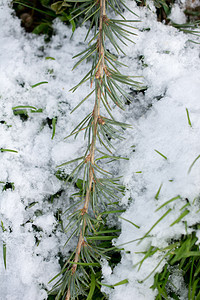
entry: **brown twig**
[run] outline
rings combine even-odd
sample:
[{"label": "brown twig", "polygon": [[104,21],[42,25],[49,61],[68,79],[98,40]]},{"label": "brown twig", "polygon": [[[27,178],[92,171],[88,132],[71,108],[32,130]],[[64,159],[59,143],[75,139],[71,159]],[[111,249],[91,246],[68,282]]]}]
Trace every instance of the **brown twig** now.
[{"label": "brown twig", "polygon": [[[99,26],[98,45],[98,49],[99,55],[98,72],[99,77],[97,83],[97,96],[95,102],[93,113],[93,135],[89,154],[86,158],[90,160],[89,179],[89,183],[86,192],[85,200],[84,205],[82,211],[82,215],[88,212],[91,191],[93,182],[95,182],[94,177],[94,171],[93,169],[95,153],[96,141],[98,122],[100,115],[101,90],[100,86],[101,84],[101,80],[103,77],[105,69],[104,58],[103,34],[103,20],[105,19],[106,13],[105,0],[99,0],[100,10]],[[82,246],[84,245],[84,234],[86,226],[86,220],[84,220],[81,228],[78,242],[74,259],[74,263],[71,270],[72,277],[76,271]],[[71,294],[69,285],[67,293],[65,300],[70,300]]]}]

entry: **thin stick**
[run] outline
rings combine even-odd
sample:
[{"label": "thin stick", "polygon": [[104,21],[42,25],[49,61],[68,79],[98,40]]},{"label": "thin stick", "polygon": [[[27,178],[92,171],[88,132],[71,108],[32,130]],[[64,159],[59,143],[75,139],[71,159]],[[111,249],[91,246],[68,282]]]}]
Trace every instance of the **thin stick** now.
[{"label": "thin stick", "polygon": [[[93,135],[89,154],[85,160],[90,161],[89,178],[89,184],[87,189],[86,194],[84,205],[82,209],[82,215],[88,212],[91,191],[92,189],[92,184],[94,180],[94,171],[93,167],[95,159],[95,155],[96,141],[98,125],[98,118],[100,115],[101,90],[101,87],[100,87],[104,73],[104,65],[105,67],[104,58],[103,33],[103,21],[106,15],[105,0],[100,0],[100,9],[99,28],[98,41],[97,39],[98,46],[99,58],[98,69],[95,75],[97,82],[97,94],[93,111]],[[84,245],[84,236],[86,225],[86,220],[84,220],[80,233],[78,242],[74,259],[74,263],[71,270],[73,276],[76,271],[82,246]],[[69,285],[67,293],[65,300],[70,300],[71,294]]]}]

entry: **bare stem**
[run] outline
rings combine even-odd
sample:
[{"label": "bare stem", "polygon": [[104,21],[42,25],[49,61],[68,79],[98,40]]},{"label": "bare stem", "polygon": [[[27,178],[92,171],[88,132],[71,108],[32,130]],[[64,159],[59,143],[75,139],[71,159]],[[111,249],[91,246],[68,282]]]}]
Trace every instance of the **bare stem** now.
[{"label": "bare stem", "polygon": [[[95,154],[96,141],[98,125],[98,118],[100,115],[101,90],[100,86],[104,73],[104,57],[103,34],[103,21],[106,15],[105,0],[100,0],[100,8],[99,29],[98,42],[99,62],[97,63],[98,69],[96,73],[97,83],[97,96],[95,100],[95,103],[93,111],[93,135],[89,153],[88,157],[90,161],[89,178],[89,184],[87,189],[86,194],[84,205],[82,211],[83,214],[87,213],[88,211],[92,186],[94,179],[94,169],[93,169]],[[84,237],[86,222],[84,219],[80,233],[73,264],[71,271],[73,276],[76,271],[77,267],[77,263],[79,260],[81,249],[84,243]],[[71,295],[70,291],[70,287],[69,285],[65,300],[70,300]]]}]

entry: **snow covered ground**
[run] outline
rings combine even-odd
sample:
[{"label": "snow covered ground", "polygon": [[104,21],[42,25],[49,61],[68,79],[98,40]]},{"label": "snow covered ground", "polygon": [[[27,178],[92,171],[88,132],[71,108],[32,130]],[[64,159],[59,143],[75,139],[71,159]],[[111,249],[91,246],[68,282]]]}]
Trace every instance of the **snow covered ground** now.
[{"label": "snow covered ground", "polygon": [[[59,253],[65,254],[68,249],[62,247],[66,240],[58,221],[60,209],[64,210],[68,206],[70,191],[55,176],[56,166],[79,155],[85,144],[80,140],[63,140],[77,123],[81,113],[83,117],[91,109],[86,105],[70,116],[70,112],[88,92],[88,85],[83,86],[73,94],[68,90],[76,85],[86,72],[88,67],[85,62],[74,71],[70,71],[74,64],[72,56],[84,49],[83,37],[86,31],[85,27],[77,29],[71,39],[71,29],[57,21],[53,24],[57,33],[47,45],[42,37],[24,33],[7,0],[1,0],[0,8],[0,98],[1,102],[0,119],[0,148],[17,151],[13,152],[8,151],[0,152],[0,185],[1,189],[0,212],[0,219],[6,231],[1,230],[0,255],[0,300],[43,300],[47,298],[48,281],[59,272]],[[115,268],[113,274],[107,264],[103,265],[104,282],[110,284],[115,283],[126,278],[130,281],[126,286],[118,286],[114,290],[105,289],[110,299],[151,300],[155,299],[155,292],[148,288],[153,284],[153,275],[142,284],[137,282],[146,277],[160,260],[162,255],[156,255],[147,260],[139,271],[133,267],[143,256],[134,252],[145,251],[149,246],[166,247],[171,238],[177,238],[186,233],[185,223],[181,221],[173,226],[169,227],[179,216],[187,198],[190,204],[188,214],[182,219],[188,223],[188,233],[192,232],[189,226],[200,222],[200,216],[196,213],[199,208],[200,183],[199,160],[189,169],[192,163],[200,153],[200,56],[199,45],[187,40],[198,39],[184,34],[157,21],[154,6],[149,2],[150,9],[137,7],[131,0],[128,4],[143,22],[137,23],[138,31],[135,43],[124,49],[128,56],[120,59],[130,66],[128,70],[130,75],[142,76],[143,85],[147,86],[146,93],[135,94],[135,99],[127,108],[125,112],[115,112],[119,119],[133,125],[133,129],[126,132],[126,140],[119,143],[120,154],[128,156],[130,160],[120,165],[120,171],[128,191],[122,202],[129,205],[123,216],[138,225],[140,230],[122,220],[122,232],[116,243],[121,244],[140,238],[171,208],[171,210],[151,232],[151,237],[143,240],[140,244],[134,242],[124,246],[129,253],[124,252],[121,263]],[[178,3],[172,13],[172,20],[184,22],[184,16]],[[17,106],[32,106],[36,108],[26,108],[28,116],[15,115],[13,109]],[[7,249],[7,266],[5,271],[3,256],[3,241]],[[56,132],[52,140],[53,131],[50,121],[57,116]],[[181,197],[155,212],[163,203],[177,196]],[[130,13],[125,12],[127,19],[134,18]],[[48,82],[32,88],[31,86],[40,82]],[[186,299],[184,291],[182,287],[182,299]],[[154,198],[161,185],[159,196]],[[191,126],[188,121],[187,112],[190,118]],[[62,196],[52,198],[57,193]],[[200,240],[200,233],[196,233]],[[45,59],[49,57],[56,59]]]}]

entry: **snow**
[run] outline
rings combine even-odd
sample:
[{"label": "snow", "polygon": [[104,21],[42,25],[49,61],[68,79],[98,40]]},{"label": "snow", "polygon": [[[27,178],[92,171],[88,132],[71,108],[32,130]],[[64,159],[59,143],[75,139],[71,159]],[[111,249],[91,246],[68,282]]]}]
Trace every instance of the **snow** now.
[{"label": "snow", "polygon": [[[128,49],[129,57],[125,59],[126,63],[130,58],[135,62],[138,56],[142,56],[145,64],[139,71],[143,77],[148,88],[144,95],[140,94],[137,99],[141,104],[148,103],[150,108],[144,107],[143,111],[134,112],[134,108],[138,109],[137,103],[132,103],[128,109],[126,121],[133,126],[133,131],[128,133],[128,138],[120,149],[124,153],[129,157],[129,161],[120,165],[121,174],[124,174],[124,183],[128,190],[127,195],[124,199],[124,203],[131,202],[130,206],[122,216],[138,225],[140,229],[122,220],[122,232],[116,244],[123,245],[125,249],[121,263],[114,269],[111,276],[104,272],[104,278],[106,283],[112,284],[128,278],[129,284],[117,286],[114,290],[104,288],[110,299],[120,299],[124,298],[128,300],[135,299],[140,300],[155,299],[155,292],[149,288],[153,283],[153,276],[151,276],[141,284],[138,280],[144,280],[161,260],[164,254],[154,255],[146,260],[139,271],[136,265],[144,256],[136,253],[148,250],[151,245],[155,247],[164,248],[168,245],[171,239],[180,238],[181,234],[186,234],[185,224],[181,222],[170,226],[179,216],[187,198],[191,206],[189,207],[190,213],[182,219],[187,222],[189,234],[192,230],[188,227],[199,222],[198,209],[198,203],[193,206],[193,200],[200,194],[199,183],[200,177],[198,160],[189,173],[188,172],[190,167],[195,158],[199,155],[200,144],[199,140],[200,128],[199,118],[200,108],[199,100],[200,86],[199,47],[187,42],[188,37],[152,19],[149,18],[140,24],[140,28],[150,28],[149,32],[139,31],[135,47]],[[165,213],[171,208],[171,211],[150,231],[150,237],[143,239],[141,243],[136,242],[128,243],[128,242],[142,238]],[[180,195],[180,199],[174,201],[156,212],[159,207],[169,200]],[[129,62],[129,72],[134,73],[136,69],[134,62],[132,67]],[[188,123],[186,108],[188,109],[192,127]],[[155,199],[156,193],[162,184],[158,200]],[[156,270],[161,272],[165,259]],[[167,159],[158,154],[155,149],[165,155]],[[141,9],[141,19],[144,20],[144,13]],[[184,288],[181,299],[185,299]],[[134,145],[134,153],[130,147]],[[126,251],[131,251],[127,255]]]},{"label": "snow", "polygon": [[[47,300],[47,292],[52,287],[47,282],[60,271],[58,253],[66,254],[70,250],[70,246],[63,248],[67,238],[56,218],[59,208],[65,210],[69,203],[70,189],[55,177],[56,166],[81,155],[86,143],[81,139],[64,139],[83,117],[90,112],[90,107],[86,104],[72,114],[69,113],[88,93],[89,85],[84,85],[73,94],[69,90],[79,82],[89,67],[86,62],[71,72],[75,61],[72,56],[86,48],[83,39],[86,32],[86,27],[78,28],[71,38],[71,29],[56,20],[54,26],[56,33],[49,44],[45,44],[43,37],[25,33],[20,26],[20,21],[14,16],[8,0],[3,0],[0,4],[0,93],[1,104],[0,120],[7,123],[0,124],[1,148],[15,150],[19,153],[0,152],[1,188],[7,182],[14,183],[14,190],[9,189],[1,191],[0,216],[6,231],[0,231],[1,238],[0,249],[4,240],[7,248],[7,267],[5,271],[2,255],[0,253],[0,299],[27,300]],[[132,125],[133,129],[126,132],[126,140],[118,142],[118,153],[130,159],[114,167],[115,173],[120,170],[127,192],[122,201],[127,206],[127,210],[122,216],[138,225],[139,229],[121,219],[122,232],[115,244],[119,245],[143,237],[157,221],[170,209],[172,210],[152,229],[150,237],[143,239],[141,243],[133,242],[125,245],[121,263],[112,271],[106,262],[101,262],[105,284],[113,284],[127,278],[129,283],[117,286],[113,289],[103,288],[112,300],[124,299],[151,300],[155,298],[156,292],[149,288],[153,282],[153,275],[141,284],[138,282],[148,276],[162,258],[162,254],[157,253],[145,261],[139,271],[135,266],[144,255],[134,253],[141,251],[146,251],[150,245],[162,248],[166,247],[172,238],[177,238],[186,233],[185,224],[181,222],[170,226],[179,216],[188,198],[190,213],[182,219],[188,223],[188,233],[192,232],[189,226],[199,222],[198,209],[198,200],[194,201],[199,195],[199,185],[200,177],[198,159],[188,174],[191,164],[200,153],[200,106],[199,102],[200,88],[199,45],[189,42],[188,39],[198,40],[198,37],[188,36],[171,27],[157,22],[154,5],[149,1],[150,9],[137,7],[132,1],[128,1],[128,6],[138,14],[142,22],[136,23],[137,35],[134,39],[135,43],[123,46],[127,56],[120,59],[130,68],[121,70],[131,75],[143,76],[140,80],[147,89],[144,93],[134,94],[135,100],[127,107],[125,112],[115,111],[116,117]],[[28,117],[27,121],[22,121],[19,115],[14,115],[12,108],[19,105],[29,105],[43,109],[42,113],[34,113],[27,109]],[[184,22],[183,7],[177,2],[172,10],[171,17],[172,22]],[[52,129],[48,124],[47,119],[57,118],[55,137],[52,140]],[[180,283],[183,298],[185,292],[181,276],[177,272],[173,280]],[[163,203],[179,195],[180,198],[157,210]],[[58,192],[62,194],[51,202],[50,197]],[[33,88],[30,86],[43,81],[49,82]],[[134,17],[128,12],[124,13],[128,20]],[[158,200],[154,197],[162,183]],[[188,110],[192,126],[188,122],[186,108]],[[164,259],[156,271],[162,270]],[[154,150],[161,152],[168,159],[165,159]],[[55,60],[45,59],[52,56]],[[200,238],[199,231],[196,236]]]},{"label": "snow", "polygon": [[[63,248],[67,237],[63,232],[56,218],[60,209],[65,210],[69,203],[70,190],[55,177],[57,165],[73,158],[76,151],[84,145],[80,142],[63,141],[65,136],[70,132],[78,119],[74,117],[73,122],[69,121],[71,107],[81,100],[82,94],[70,95],[69,89],[81,79],[81,75],[77,71],[75,77],[71,71],[74,63],[72,56],[83,49],[84,45],[78,45],[82,32],[78,29],[76,33],[76,38],[70,40],[71,29],[58,22],[54,25],[58,33],[49,45],[45,44],[43,37],[25,34],[20,25],[20,20],[13,16],[13,12],[8,6],[8,1],[3,1],[0,6],[0,66],[0,92],[1,104],[0,121],[6,121],[0,125],[1,143],[0,148],[15,150],[19,153],[7,152],[2,152],[0,162],[1,176],[1,191],[6,182],[14,183],[14,190],[8,189],[1,192],[0,212],[0,218],[6,231],[0,233],[2,242],[6,242],[7,254],[7,267],[5,271],[3,263],[3,255],[0,255],[0,288],[1,292],[0,299],[28,299],[39,300],[47,299],[47,291],[52,287],[48,283],[60,270],[58,259],[60,253],[66,254],[70,248]],[[14,116],[12,108],[19,105],[33,106],[39,109],[43,109],[43,113],[32,113],[30,109],[26,109],[29,117],[26,121],[21,120],[19,115]],[[48,127],[47,118],[51,119],[57,116],[56,135],[52,141],[52,128]],[[52,203],[49,197],[61,191],[61,197],[55,198]],[[32,88],[30,86],[43,81],[48,81],[48,83]],[[85,70],[85,66],[78,68],[82,74]],[[56,58],[54,60],[45,60],[48,56]],[[82,89],[82,93],[87,92],[87,87]],[[73,98],[73,105],[69,104]]]},{"label": "snow", "polygon": [[185,17],[184,11],[185,7],[184,6],[180,7],[181,6],[177,3],[175,3],[172,8],[171,11],[170,16],[169,14],[169,19],[173,22],[179,24],[183,24],[187,22],[186,15]]}]

